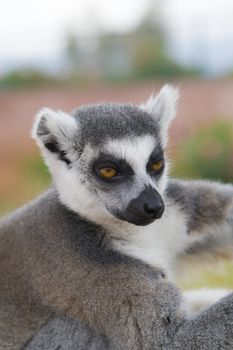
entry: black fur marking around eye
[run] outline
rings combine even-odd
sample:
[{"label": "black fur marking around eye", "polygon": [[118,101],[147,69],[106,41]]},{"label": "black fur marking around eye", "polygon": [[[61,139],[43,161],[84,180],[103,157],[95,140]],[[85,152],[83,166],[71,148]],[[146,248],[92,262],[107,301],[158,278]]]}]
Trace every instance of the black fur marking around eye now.
[{"label": "black fur marking around eye", "polygon": [[[163,151],[162,150],[160,147],[156,147],[152,152],[151,154],[147,165],[147,169],[151,176],[156,177],[160,177],[163,172],[165,167]],[[154,170],[150,169],[150,165],[155,162],[160,162],[158,161],[162,161],[163,163],[161,168],[157,170]]]},{"label": "black fur marking around eye", "polygon": [[133,169],[131,167],[124,159],[119,159],[115,157],[112,155],[102,153],[97,160],[94,161],[92,165],[93,172],[98,178],[102,178],[99,175],[99,170],[102,168],[107,167],[114,168],[117,172],[117,176],[114,177],[114,178],[102,180],[104,181],[111,182],[123,180],[128,178],[134,175]]},{"label": "black fur marking around eye", "polygon": [[164,159],[163,152],[161,148],[160,147],[156,147],[152,152],[149,158],[149,162],[155,161],[153,162],[160,161],[158,160]]}]

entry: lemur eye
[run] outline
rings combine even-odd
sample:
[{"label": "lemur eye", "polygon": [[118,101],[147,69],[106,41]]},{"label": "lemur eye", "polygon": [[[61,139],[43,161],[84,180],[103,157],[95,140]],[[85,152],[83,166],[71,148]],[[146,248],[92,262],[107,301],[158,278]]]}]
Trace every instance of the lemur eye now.
[{"label": "lemur eye", "polygon": [[99,168],[99,172],[102,177],[110,179],[116,176],[117,174],[117,170],[113,168],[109,167],[104,167],[100,169]]},{"label": "lemur eye", "polygon": [[164,160],[160,159],[162,160],[156,161],[154,161],[149,164],[148,169],[153,172],[154,170],[154,172],[158,172],[163,169],[164,165]]}]

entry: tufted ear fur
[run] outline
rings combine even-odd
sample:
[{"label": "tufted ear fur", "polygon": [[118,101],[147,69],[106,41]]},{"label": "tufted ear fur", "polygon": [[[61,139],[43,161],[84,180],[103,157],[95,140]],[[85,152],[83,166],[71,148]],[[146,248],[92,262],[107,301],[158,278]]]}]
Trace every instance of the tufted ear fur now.
[{"label": "tufted ear fur", "polygon": [[154,120],[157,122],[160,129],[161,137],[163,145],[165,146],[167,142],[167,136],[168,128],[176,113],[176,107],[177,101],[179,97],[179,93],[178,89],[170,85],[165,85],[160,91],[157,95],[152,94],[149,99],[146,103],[139,107],[148,113],[153,116]]},{"label": "tufted ear fur", "polygon": [[74,152],[76,148],[76,136],[78,128],[77,121],[70,115],[66,113],[59,111],[54,111],[45,107],[44,109],[40,110],[36,116],[32,131],[32,136],[37,142],[43,153],[46,159],[46,155],[52,155],[69,165],[74,157]]}]

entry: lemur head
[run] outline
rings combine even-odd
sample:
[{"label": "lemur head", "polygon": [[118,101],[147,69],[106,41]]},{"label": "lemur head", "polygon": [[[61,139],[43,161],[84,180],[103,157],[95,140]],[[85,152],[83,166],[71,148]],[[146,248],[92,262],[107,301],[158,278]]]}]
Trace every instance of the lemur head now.
[{"label": "lemur head", "polygon": [[166,184],[167,165],[165,151],[168,127],[175,114],[175,106],[178,95],[177,90],[166,84],[157,96],[152,96],[145,104],[138,106],[127,104],[105,104],[91,105],[79,108],[72,114],[43,109],[37,115],[32,134],[39,146],[50,170],[61,200],[65,205],[82,216],[97,223],[103,223],[110,220],[122,220],[137,225],[146,225],[161,217],[164,210],[162,195]]}]

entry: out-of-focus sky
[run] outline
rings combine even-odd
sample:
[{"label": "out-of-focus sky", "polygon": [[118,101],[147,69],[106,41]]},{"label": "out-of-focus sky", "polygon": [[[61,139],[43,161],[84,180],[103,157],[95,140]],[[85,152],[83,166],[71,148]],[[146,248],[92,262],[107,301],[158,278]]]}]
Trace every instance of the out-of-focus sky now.
[{"label": "out-of-focus sky", "polygon": [[233,0],[114,0],[42,0],[38,1],[26,0],[8,0],[1,2],[0,19],[0,74],[12,68],[29,65],[36,66],[42,66],[52,71],[58,69],[61,62],[61,56],[64,49],[64,39],[67,32],[73,30],[81,36],[95,35],[96,32],[114,31],[119,32],[126,32],[136,27],[147,12],[149,4],[154,3],[158,8],[169,37],[169,50],[177,61],[188,65],[196,64],[204,66],[206,70],[213,74],[223,73],[233,68]]}]

